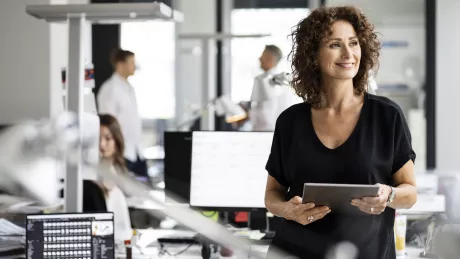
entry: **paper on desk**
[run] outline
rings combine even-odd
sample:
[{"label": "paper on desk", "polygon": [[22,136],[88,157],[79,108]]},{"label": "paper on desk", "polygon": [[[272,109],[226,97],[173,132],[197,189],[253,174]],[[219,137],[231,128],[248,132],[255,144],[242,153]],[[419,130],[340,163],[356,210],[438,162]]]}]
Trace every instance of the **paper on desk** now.
[{"label": "paper on desk", "polygon": [[248,231],[238,231],[234,233],[235,236],[244,237],[245,237],[249,239],[256,240],[261,240],[265,235],[265,233],[263,233],[258,230],[250,230]]},{"label": "paper on desk", "polygon": [[31,201],[21,197],[13,196],[5,194],[1,194],[3,195],[0,195],[0,209],[4,210],[9,208],[18,204],[30,204],[35,203]]},{"label": "paper on desk", "polygon": [[61,206],[63,206],[63,200],[58,201],[57,203],[50,206],[42,206],[33,201],[19,197],[7,195],[0,195],[0,211],[8,213],[19,213],[26,214],[39,213],[43,211],[58,211]]},{"label": "paper on desk", "polygon": [[24,247],[25,241],[26,230],[23,228],[16,225],[5,219],[0,219],[0,252],[4,251],[8,251]]},{"label": "paper on desk", "polygon": [[[4,240],[0,239],[0,253],[14,250],[24,248],[24,243],[16,242],[18,241],[8,240]],[[5,259],[5,257],[1,256],[0,258]],[[13,258],[18,258],[17,256]]]},{"label": "paper on desk", "polygon": [[24,235],[25,237],[26,232],[25,228],[20,227],[16,225],[5,219],[1,218],[0,219],[0,237],[6,235]]},{"label": "paper on desk", "polygon": [[137,246],[140,248],[144,248],[155,244],[156,241],[160,238],[191,238],[196,237],[197,233],[193,231],[183,230],[179,230],[157,229],[153,229],[149,228],[151,229],[138,230],[140,234],[139,238],[137,241]]}]

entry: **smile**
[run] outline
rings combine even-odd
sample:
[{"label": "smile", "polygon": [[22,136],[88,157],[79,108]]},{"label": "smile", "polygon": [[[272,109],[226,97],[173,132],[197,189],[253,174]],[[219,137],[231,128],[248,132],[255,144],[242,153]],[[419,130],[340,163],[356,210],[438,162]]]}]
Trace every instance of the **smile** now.
[{"label": "smile", "polygon": [[337,66],[345,68],[352,68],[354,65],[354,63],[336,63]]}]

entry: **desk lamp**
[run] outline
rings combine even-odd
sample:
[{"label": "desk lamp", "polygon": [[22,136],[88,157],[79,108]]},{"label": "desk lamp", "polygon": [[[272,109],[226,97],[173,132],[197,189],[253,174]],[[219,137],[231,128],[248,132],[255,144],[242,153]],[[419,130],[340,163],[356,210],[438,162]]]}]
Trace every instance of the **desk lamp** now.
[{"label": "desk lamp", "polygon": [[252,97],[251,101],[259,102],[263,102],[271,99],[280,96],[288,91],[291,85],[291,74],[286,72],[285,72],[274,75],[268,75],[262,79],[260,85],[255,85],[252,93]]},{"label": "desk lamp", "polygon": [[195,110],[193,113],[192,118],[188,119],[184,122],[180,123],[177,127],[179,130],[184,128],[188,126],[192,123],[197,119],[203,116],[203,115],[211,106],[215,112],[218,116],[225,116],[225,121],[228,123],[232,123],[240,121],[246,119],[248,115],[243,108],[239,105],[235,103],[227,96],[223,95],[209,102],[206,108],[202,109]]}]

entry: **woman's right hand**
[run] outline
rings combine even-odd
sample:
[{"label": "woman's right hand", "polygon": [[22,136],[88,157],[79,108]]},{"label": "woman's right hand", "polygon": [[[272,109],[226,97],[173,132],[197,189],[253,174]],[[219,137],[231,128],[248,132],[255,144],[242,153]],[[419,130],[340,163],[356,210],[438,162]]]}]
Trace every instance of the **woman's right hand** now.
[{"label": "woman's right hand", "polygon": [[329,213],[332,211],[326,206],[315,207],[315,204],[311,203],[302,204],[302,200],[299,196],[295,196],[286,203],[284,210],[284,219],[295,221],[299,223],[299,224],[306,225],[321,219]]}]

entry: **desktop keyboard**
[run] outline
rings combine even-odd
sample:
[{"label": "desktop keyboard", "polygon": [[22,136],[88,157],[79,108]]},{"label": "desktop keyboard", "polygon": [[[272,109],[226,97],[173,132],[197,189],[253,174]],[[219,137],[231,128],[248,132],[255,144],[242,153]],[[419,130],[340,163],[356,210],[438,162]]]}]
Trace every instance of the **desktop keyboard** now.
[{"label": "desktop keyboard", "polygon": [[267,231],[269,232],[265,232],[264,231],[265,235],[262,239],[263,240],[270,240],[274,238],[276,232],[274,231]]},{"label": "desktop keyboard", "polygon": [[158,243],[177,244],[199,244],[199,243],[195,238],[179,237],[166,237],[162,238],[158,238]]}]

